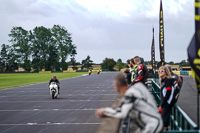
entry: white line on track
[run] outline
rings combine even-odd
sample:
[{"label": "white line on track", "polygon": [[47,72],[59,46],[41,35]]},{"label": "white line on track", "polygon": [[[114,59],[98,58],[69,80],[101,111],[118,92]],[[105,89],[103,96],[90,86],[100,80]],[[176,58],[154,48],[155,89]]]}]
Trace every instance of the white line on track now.
[{"label": "white line on track", "polygon": [[[116,100],[66,100],[68,101],[64,100],[54,100],[53,102],[62,102],[62,101],[67,102],[112,102]],[[26,103],[31,102],[29,103],[38,102],[43,103],[43,102],[47,103],[45,102],[49,103],[47,102],[53,103],[51,102],[53,101],[0,101],[0,103],[22,103],[22,102]]]},{"label": "white line on track", "polygon": [[19,112],[24,111],[31,111],[29,112],[34,111],[93,111],[97,109],[91,109],[87,108],[89,109],[20,109],[6,110],[0,110],[0,112],[14,112],[21,111]]},{"label": "white line on track", "polygon": [[46,126],[51,125],[49,126],[58,125],[99,125],[102,123],[39,123],[41,124],[35,123],[29,123],[23,124],[24,123],[20,124],[0,124],[0,126],[27,126],[25,125],[31,126],[38,125],[38,126],[42,125]]},{"label": "white line on track", "polygon": [[[101,95],[106,96],[117,96],[117,94],[62,94],[62,96],[97,96]],[[24,95],[23,97],[36,96],[48,96],[46,95],[34,94],[36,95]],[[17,95],[14,97],[22,97],[21,95]],[[11,96],[0,96],[1,97],[13,97]]]}]

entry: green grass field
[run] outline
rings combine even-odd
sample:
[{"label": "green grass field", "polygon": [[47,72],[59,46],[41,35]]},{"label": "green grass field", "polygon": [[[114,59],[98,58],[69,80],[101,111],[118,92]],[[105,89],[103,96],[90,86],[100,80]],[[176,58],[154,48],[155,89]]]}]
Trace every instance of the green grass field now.
[{"label": "green grass field", "polygon": [[83,76],[81,75],[88,73],[86,72],[71,72],[67,73],[50,73],[46,74],[32,73],[23,73],[7,74],[0,74],[0,89],[2,89],[16,87],[27,85],[34,84],[38,83],[47,82],[51,79],[53,75],[56,75],[58,79],[66,79],[74,77]]}]

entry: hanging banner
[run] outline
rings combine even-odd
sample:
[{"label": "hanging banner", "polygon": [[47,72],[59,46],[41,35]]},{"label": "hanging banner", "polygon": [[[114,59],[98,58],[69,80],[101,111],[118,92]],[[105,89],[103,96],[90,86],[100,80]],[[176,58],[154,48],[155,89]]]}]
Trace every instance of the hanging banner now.
[{"label": "hanging banner", "polygon": [[154,38],[154,27],[153,29],[153,36],[151,50],[151,58],[152,68],[152,72],[154,75],[156,70],[155,61],[155,51]]},{"label": "hanging banner", "polygon": [[194,16],[195,20],[195,33],[190,44],[189,45],[187,50],[188,52],[188,56],[191,67],[192,67],[193,75],[195,79],[197,86],[198,91],[200,92],[200,0],[195,0],[195,18]]},{"label": "hanging banner", "polygon": [[164,45],[164,24],[163,11],[162,4],[162,0],[160,2],[160,7],[159,22],[159,42],[160,56],[160,62],[162,66],[165,64],[165,58],[164,54],[165,56]]}]

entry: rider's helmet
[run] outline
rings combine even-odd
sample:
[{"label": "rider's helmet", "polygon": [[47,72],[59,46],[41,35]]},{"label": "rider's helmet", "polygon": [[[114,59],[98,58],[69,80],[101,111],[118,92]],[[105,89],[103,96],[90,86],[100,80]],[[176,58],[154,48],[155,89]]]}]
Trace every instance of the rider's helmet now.
[{"label": "rider's helmet", "polygon": [[53,80],[57,79],[56,78],[56,76],[53,76]]}]

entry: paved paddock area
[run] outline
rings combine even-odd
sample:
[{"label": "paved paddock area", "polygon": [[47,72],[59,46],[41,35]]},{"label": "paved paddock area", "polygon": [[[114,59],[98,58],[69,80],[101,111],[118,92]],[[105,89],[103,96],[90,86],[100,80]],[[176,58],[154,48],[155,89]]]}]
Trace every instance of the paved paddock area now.
[{"label": "paved paddock area", "polygon": [[58,97],[58,99],[51,99],[49,92],[47,83],[43,83],[39,84],[13,88],[9,89],[0,90],[0,133],[94,133],[98,128],[101,123],[101,120],[97,119],[94,114],[95,110],[100,107],[109,106],[112,104],[117,95],[115,91],[112,87],[112,79],[117,73],[111,72],[113,73],[101,73],[100,75],[94,74],[90,76],[84,76],[76,78],[61,80],[61,93]]},{"label": "paved paddock area", "polygon": [[197,92],[196,85],[192,77],[184,76],[186,77],[183,77],[184,80],[182,89],[181,90],[180,96],[178,102],[178,104],[192,120],[196,123],[197,123]]}]

